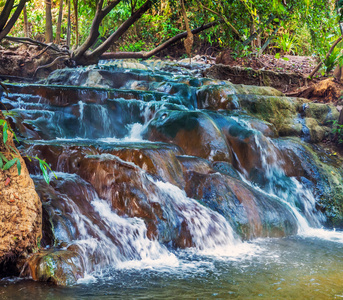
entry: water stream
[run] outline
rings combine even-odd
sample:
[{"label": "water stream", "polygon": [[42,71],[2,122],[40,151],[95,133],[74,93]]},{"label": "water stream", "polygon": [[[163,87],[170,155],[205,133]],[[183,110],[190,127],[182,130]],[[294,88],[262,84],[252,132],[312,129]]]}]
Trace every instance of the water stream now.
[{"label": "water stream", "polygon": [[[115,62],[88,68],[57,71],[40,84],[9,85],[10,94],[2,100],[9,107],[11,122],[22,142],[21,151],[28,155],[43,158],[50,164],[58,179],[51,175],[51,185],[45,183],[36,164],[27,162],[43,204],[44,216],[42,250],[29,259],[32,278],[71,286],[66,288],[19,278],[5,278],[0,281],[0,295],[5,299],[25,295],[39,299],[77,298],[81,299],[104,298],[191,298],[322,298],[343,297],[342,278],[343,233],[334,229],[336,218],[333,214],[337,207],[329,208],[315,184],[327,187],[327,173],[342,177],[342,170],[332,162],[325,170],[322,161],[331,159],[329,155],[313,151],[307,142],[311,131],[304,127],[298,137],[278,137],[277,126],[260,118],[259,112],[251,113],[251,105],[279,97],[283,101],[295,102],[271,90],[240,86],[199,77],[199,71],[168,65],[157,68],[150,62],[121,65]],[[295,111],[294,120],[300,117]]]}]

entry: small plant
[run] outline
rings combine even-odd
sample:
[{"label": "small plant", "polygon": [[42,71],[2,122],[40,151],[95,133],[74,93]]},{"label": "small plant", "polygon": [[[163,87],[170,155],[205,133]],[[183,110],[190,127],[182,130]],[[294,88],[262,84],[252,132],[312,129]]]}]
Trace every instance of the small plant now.
[{"label": "small plant", "polygon": [[294,53],[298,51],[297,50],[295,36],[296,35],[291,36],[289,33],[285,33],[280,36],[277,37],[275,41],[276,45],[275,47],[279,49],[284,53],[282,54],[296,54]]},{"label": "small plant", "polygon": [[339,144],[342,144],[343,142],[343,125],[339,124],[337,120],[336,120],[334,121],[333,122],[333,126],[331,132],[335,135],[333,139],[334,140]]},{"label": "small plant", "polygon": [[324,64],[323,68],[326,74],[327,74],[334,69],[338,62],[341,66],[342,64],[342,57],[341,52],[339,48],[335,48],[332,52],[330,56],[328,58],[324,59],[323,64]]}]

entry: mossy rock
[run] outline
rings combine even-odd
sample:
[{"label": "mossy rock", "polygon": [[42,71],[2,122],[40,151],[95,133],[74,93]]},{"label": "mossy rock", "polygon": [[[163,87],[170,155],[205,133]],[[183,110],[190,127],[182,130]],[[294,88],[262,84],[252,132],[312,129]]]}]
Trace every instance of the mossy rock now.
[{"label": "mossy rock", "polygon": [[325,126],[320,126],[320,124],[317,119],[311,118],[306,118],[305,121],[306,126],[309,130],[310,134],[310,142],[315,143],[317,143],[321,141],[328,135],[331,130],[329,127]]},{"label": "mossy rock", "polygon": [[339,118],[339,112],[335,106],[321,103],[307,103],[304,108],[304,112],[306,117],[308,118],[312,118],[316,119],[319,123],[321,125],[328,125]]},{"label": "mossy rock", "polygon": [[276,89],[273,88],[268,86],[258,86],[250,85],[236,84],[235,86],[234,84],[236,91],[237,89],[237,94],[248,95],[252,95],[271,96],[276,96],[280,97],[284,96],[284,94]]},{"label": "mossy rock", "polygon": [[31,275],[34,280],[41,281],[51,282],[55,284],[64,286],[68,285],[72,285],[76,283],[78,279],[84,277],[84,268],[82,259],[79,254],[73,251],[65,250],[58,250],[50,249],[52,250],[43,251],[35,254],[31,256],[28,262],[31,271]]}]

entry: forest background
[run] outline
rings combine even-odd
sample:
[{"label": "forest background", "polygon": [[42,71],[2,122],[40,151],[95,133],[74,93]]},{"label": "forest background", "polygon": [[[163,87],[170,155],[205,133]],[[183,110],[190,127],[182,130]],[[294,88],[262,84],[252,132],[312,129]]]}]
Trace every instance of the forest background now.
[{"label": "forest background", "polygon": [[[44,44],[53,43],[70,50],[70,58],[77,57],[83,47],[83,57],[86,51],[92,51],[98,55],[92,57],[76,59],[77,64],[95,63],[105,52],[118,53],[128,52],[133,53],[150,51],[188,29],[202,28],[205,24],[211,24],[207,30],[200,30],[200,34],[192,36],[190,54],[201,54],[214,55],[224,49],[229,48],[234,56],[243,57],[265,53],[275,55],[279,60],[284,54],[315,56],[322,62],[322,72],[327,73],[338,63],[342,62],[341,47],[331,49],[333,44],[340,46],[341,28],[341,12],[342,0],[315,1],[303,0],[268,0],[264,1],[250,0],[218,0],[214,1],[200,0],[179,1],[171,0],[138,0],[94,1],[34,0],[28,1],[0,0],[0,36],[20,8],[22,8],[7,37],[25,37]],[[169,47],[159,54],[165,57],[173,56],[186,57],[186,51],[180,46],[173,49]],[[4,19],[5,7],[11,5],[10,14]],[[116,39],[108,40],[116,34]]]}]

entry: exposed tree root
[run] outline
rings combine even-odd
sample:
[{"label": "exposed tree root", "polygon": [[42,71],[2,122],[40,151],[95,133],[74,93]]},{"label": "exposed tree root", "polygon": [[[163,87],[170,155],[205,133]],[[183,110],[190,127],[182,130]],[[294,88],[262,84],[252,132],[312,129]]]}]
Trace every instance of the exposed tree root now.
[{"label": "exposed tree root", "polygon": [[33,78],[35,78],[37,73],[39,70],[49,68],[55,65],[59,60],[64,59],[69,59],[69,55],[63,55],[61,56],[60,56],[54,59],[55,60],[50,63],[42,66],[39,66],[35,71],[33,75]]}]

